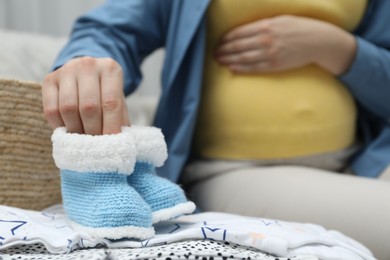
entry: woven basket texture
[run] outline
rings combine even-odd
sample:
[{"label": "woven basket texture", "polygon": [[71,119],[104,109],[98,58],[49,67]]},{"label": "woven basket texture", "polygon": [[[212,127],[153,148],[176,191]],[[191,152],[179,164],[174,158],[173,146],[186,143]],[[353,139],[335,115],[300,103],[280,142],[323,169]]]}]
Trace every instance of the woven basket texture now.
[{"label": "woven basket texture", "polygon": [[4,79],[0,79],[0,205],[7,205],[26,209],[39,210],[57,203],[61,203],[60,177],[52,157],[51,135],[52,131],[44,118],[43,113],[41,99],[41,86],[36,83]]}]

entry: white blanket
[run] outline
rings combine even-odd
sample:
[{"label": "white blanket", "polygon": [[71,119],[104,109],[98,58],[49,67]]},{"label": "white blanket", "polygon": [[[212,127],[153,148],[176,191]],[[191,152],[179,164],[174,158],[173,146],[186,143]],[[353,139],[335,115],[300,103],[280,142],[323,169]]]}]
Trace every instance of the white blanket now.
[{"label": "white blanket", "polygon": [[375,259],[366,247],[336,231],[329,231],[318,225],[297,223],[260,218],[255,218],[219,213],[205,213],[183,216],[175,220],[165,222],[155,225],[156,236],[150,240],[138,241],[126,239],[119,241],[112,241],[105,239],[96,240],[83,233],[73,231],[68,224],[68,220],[61,205],[57,205],[41,212],[24,210],[0,205],[0,251],[4,249],[15,245],[41,243],[52,253],[67,253],[80,248],[91,248],[104,245],[110,248],[121,248],[125,247],[138,248],[169,244],[174,242],[198,239],[212,240],[229,242],[254,248],[273,255],[282,257],[303,256],[315,256],[321,259],[349,259],[353,260],[364,259]]}]

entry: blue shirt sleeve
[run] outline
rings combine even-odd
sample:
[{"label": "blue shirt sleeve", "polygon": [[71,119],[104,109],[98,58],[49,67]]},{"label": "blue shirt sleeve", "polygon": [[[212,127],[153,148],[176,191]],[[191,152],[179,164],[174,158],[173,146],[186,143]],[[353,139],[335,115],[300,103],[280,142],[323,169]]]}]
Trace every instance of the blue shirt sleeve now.
[{"label": "blue shirt sleeve", "polygon": [[377,116],[381,117],[387,121],[390,117],[390,25],[390,1],[386,0],[371,0],[369,6],[365,20],[360,28],[356,31],[357,51],[354,62],[346,73],[339,78],[345,83],[358,101],[365,109]]},{"label": "blue shirt sleeve", "polygon": [[71,37],[69,41],[57,58],[53,70],[61,66],[71,59],[79,56],[104,57],[110,57],[117,61],[122,67],[124,75],[124,89],[126,94],[132,92],[139,84],[142,78],[140,70],[140,64],[144,58],[154,50],[165,45],[165,41],[167,24],[169,19],[170,7],[171,1],[151,0],[108,0],[101,6],[91,11],[78,19],[75,23]]}]

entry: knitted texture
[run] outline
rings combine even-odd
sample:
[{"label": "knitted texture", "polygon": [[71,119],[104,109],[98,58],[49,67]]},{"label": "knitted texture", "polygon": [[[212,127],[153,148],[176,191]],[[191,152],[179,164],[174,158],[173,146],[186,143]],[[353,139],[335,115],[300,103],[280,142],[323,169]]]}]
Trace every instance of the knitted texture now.
[{"label": "knitted texture", "polygon": [[[151,238],[154,234],[152,223],[152,211],[142,198],[132,187],[127,184],[127,175],[133,172],[136,152],[132,137],[124,131],[118,135],[92,136],[66,133],[66,131],[56,129],[53,135],[53,156],[57,165],[61,170],[61,183],[64,209],[71,222],[73,228],[87,233],[91,236],[101,238],[118,239],[126,237],[140,239]],[[97,151],[92,149],[95,148],[102,153],[97,156],[100,160],[94,157]],[[123,158],[123,154],[128,155],[127,159]],[[97,143],[103,146],[97,148]]]},{"label": "knitted texture", "polygon": [[182,189],[177,185],[164,178],[160,177],[155,174],[155,167],[152,165],[147,163],[137,162],[133,174],[128,177],[128,183],[137,191],[150,207],[153,212],[153,223],[175,218],[181,215],[191,213],[194,211],[195,207],[194,203],[187,201],[186,197]]},{"label": "knitted texture", "polygon": [[133,174],[127,177],[129,185],[133,187],[141,196],[151,208],[153,212],[153,223],[175,218],[181,215],[191,213],[195,210],[195,203],[187,201],[183,190],[177,185],[163,178],[156,175],[155,170],[155,166],[162,166],[167,156],[167,150],[165,141],[160,129],[149,127],[133,126],[125,130],[132,134],[137,151],[135,168]]},{"label": "knitted texture", "polygon": [[111,173],[83,173],[65,170],[61,170],[61,176],[62,192],[64,208],[67,215],[77,225],[71,224],[74,228],[83,230],[94,236],[116,239],[127,237],[142,239],[153,237],[152,221],[151,217],[152,213],[150,208],[135,190],[126,183],[126,175]]}]

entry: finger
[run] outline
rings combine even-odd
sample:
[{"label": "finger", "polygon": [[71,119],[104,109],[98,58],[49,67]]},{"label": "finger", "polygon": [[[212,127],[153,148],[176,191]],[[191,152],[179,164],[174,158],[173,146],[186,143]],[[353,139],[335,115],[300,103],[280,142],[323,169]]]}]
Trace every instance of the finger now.
[{"label": "finger", "polygon": [[249,50],[254,50],[260,48],[262,48],[267,42],[267,41],[263,35],[257,35],[253,36],[248,36],[250,37],[236,39],[222,43],[217,49],[216,51],[216,55],[218,56],[226,54],[236,53]]},{"label": "finger", "polygon": [[264,62],[260,62],[251,64],[234,64],[229,66],[229,69],[234,72],[241,73],[249,73],[268,72],[273,71],[269,64],[270,63],[266,61],[262,61]]},{"label": "finger", "polygon": [[124,106],[123,107],[123,111],[122,116],[123,114],[122,123],[123,121],[123,126],[131,126],[130,119],[128,111],[128,108],[126,103],[125,98],[123,98],[123,102]]},{"label": "finger", "polygon": [[123,124],[123,77],[122,72],[120,68],[115,61],[107,61],[106,69],[103,69],[101,75],[101,100],[103,115],[103,121],[102,134],[115,134],[120,132]]},{"label": "finger", "polygon": [[74,76],[64,75],[61,80],[59,84],[59,109],[66,128],[68,132],[75,133],[84,133],[79,112],[78,105],[78,91],[77,82]]},{"label": "finger", "polygon": [[93,67],[84,66],[85,69],[80,72],[78,79],[79,107],[79,111],[82,122],[84,133],[92,135],[102,135],[102,114],[100,90],[100,82],[99,77],[97,71],[92,71]]},{"label": "finger", "polygon": [[255,49],[257,50],[253,50],[236,53],[231,54],[227,54],[220,56],[217,57],[217,60],[221,63],[225,65],[234,64],[250,64],[260,62],[264,60],[265,60],[264,52],[260,49]]},{"label": "finger", "polygon": [[59,110],[59,95],[58,91],[57,82],[53,75],[47,75],[42,85],[42,102],[44,114],[45,117],[52,129],[65,125],[61,117]]},{"label": "finger", "polygon": [[221,43],[227,42],[236,39],[250,37],[250,36],[262,33],[268,32],[270,28],[270,19],[264,19],[258,21],[240,26],[230,31],[223,36],[221,40]]}]

